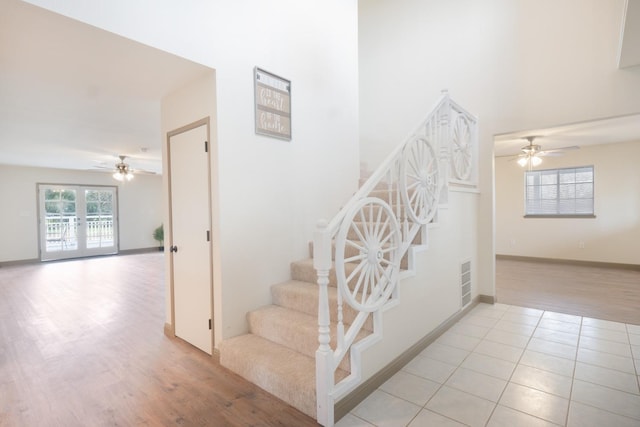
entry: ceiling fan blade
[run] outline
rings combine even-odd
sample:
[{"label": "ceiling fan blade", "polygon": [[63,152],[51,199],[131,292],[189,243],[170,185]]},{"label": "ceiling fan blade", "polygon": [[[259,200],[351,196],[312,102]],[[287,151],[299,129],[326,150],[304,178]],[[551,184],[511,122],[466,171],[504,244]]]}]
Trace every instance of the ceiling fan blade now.
[{"label": "ceiling fan blade", "polygon": [[562,147],[554,149],[544,150],[546,152],[552,152],[563,151],[580,149],[580,147],[578,146],[570,146],[566,147]]},{"label": "ceiling fan blade", "polygon": [[537,156],[552,157],[556,157],[563,156],[565,153],[561,151],[550,150],[548,151],[542,151],[536,154]]}]

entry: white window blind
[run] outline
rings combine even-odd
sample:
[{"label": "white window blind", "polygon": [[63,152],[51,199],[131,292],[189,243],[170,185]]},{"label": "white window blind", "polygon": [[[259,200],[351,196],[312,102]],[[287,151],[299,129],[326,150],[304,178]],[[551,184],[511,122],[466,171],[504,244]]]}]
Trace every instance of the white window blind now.
[{"label": "white window blind", "polygon": [[525,172],[525,216],[594,216],[594,171],[593,166],[585,166],[581,167],[530,171]]}]

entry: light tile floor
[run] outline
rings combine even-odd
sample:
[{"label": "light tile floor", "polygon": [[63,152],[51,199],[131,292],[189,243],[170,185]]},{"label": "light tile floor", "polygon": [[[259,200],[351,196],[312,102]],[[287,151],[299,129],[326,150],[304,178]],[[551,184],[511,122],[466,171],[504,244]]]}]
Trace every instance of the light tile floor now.
[{"label": "light tile floor", "polygon": [[340,427],[395,426],[460,426],[515,427],[524,426],[617,427],[640,426],[640,325],[633,325],[501,304],[480,304],[336,424]]}]

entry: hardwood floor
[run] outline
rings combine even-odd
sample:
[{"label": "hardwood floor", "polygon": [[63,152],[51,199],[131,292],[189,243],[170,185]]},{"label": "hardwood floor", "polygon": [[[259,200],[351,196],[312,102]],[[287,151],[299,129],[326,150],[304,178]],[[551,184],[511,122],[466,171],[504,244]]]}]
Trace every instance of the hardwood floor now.
[{"label": "hardwood floor", "polygon": [[554,311],[570,314],[634,324],[640,324],[640,271],[559,263],[496,259],[496,286],[497,302]]},{"label": "hardwood floor", "polygon": [[126,426],[137,425],[160,426],[317,426],[315,421],[222,367],[212,358],[179,339],[169,339],[163,335],[164,305],[163,261],[161,254],[141,254],[0,268],[0,426]]}]

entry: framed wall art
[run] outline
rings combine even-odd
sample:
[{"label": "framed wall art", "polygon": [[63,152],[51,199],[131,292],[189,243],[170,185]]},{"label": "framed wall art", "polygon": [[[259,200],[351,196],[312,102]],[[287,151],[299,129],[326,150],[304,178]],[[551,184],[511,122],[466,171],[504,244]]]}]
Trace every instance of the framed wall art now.
[{"label": "framed wall art", "polygon": [[291,140],[292,136],[291,127],[291,82],[283,78],[256,67],[255,66],[254,71],[255,122],[255,133],[285,140]]}]

